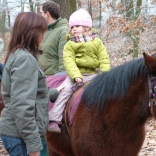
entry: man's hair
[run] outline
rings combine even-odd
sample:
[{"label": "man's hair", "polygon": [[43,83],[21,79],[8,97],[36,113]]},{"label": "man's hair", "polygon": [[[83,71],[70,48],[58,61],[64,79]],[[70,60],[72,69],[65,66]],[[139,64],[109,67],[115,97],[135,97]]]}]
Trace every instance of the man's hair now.
[{"label": "man's hair", "polygon": [[48,11],[50,14],[52,18],[56,19],[60,18],[60,6],[56,3],[53,1],[47,1],[41,4],[43,12],[46,13]]},{"label": "man's hair", "polygon": [[19,13],[15,21],[14,26],[12,32],[12,36],[8,47],[8,51],[7,56],[5,62],[6,62],[10,54],[15,52],[18,48],[22,49],[26,49],[35,57],[37,56],[38,52],[39,43],[40,37],[47,29],[47,26],[45,18],[38,14],[30,12],[21,12],[23,13]]}]

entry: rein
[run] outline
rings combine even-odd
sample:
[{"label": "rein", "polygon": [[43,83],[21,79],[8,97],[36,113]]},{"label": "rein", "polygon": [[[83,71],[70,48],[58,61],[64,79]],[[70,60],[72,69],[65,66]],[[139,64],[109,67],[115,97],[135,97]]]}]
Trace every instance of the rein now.
[{"label": "rein", "polygon": [[149,92],[149,105],[150,111],[152,116],[156,118],[156,76],[148,76],[148,80]]}]

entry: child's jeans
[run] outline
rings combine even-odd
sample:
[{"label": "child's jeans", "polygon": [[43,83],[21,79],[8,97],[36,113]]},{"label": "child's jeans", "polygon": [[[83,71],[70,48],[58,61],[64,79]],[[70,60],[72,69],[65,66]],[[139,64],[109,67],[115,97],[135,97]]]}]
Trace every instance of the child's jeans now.
[{"label": "child's jeans", "polygon": [[[52,108],[49,112],[49,120],[51,121],[58,122],[56,123],[61,124],[62,119],[63,115],[63,113],[66,103],[72,94],[73,90],[72,92],[72,87],[74,84],[74,82],[69,78],[71,77],[67,76],[63,83],[64,83],[65,88],[60,92],[58,97],[56,101],[54,102],[54,106]],[[87,75],[87,74],[85,75],[84,73],[83,78],[83,83],[85,83],[93,79],[97,74]]]},{"label": "child's jeans", "polygon": [[27,153],[26,145],[22,138],[13,137],[2,135],[1,136],[2,142],[5,148],[9,155],[10,156],[29,156]]}]

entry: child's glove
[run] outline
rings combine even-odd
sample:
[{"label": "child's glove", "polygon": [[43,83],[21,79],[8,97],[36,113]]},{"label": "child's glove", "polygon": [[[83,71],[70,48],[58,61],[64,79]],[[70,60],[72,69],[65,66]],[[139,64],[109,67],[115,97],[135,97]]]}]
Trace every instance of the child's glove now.
[{"label": "child's glove", "polygon": [[75,82],[78,84],[82,84],[83,83],[83,79],[81,78],[75,78]]}]

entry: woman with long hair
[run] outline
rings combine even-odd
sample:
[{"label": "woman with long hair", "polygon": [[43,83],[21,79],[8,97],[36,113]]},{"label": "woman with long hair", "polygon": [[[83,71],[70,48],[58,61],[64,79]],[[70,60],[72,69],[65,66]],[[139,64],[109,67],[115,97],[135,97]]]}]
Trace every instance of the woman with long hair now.
[{"label": "woman with long hair", "polygon": [[46,77],[40,68],[37,61],[37,56],[39,53],[38,48],[42,40],[44,32],[48,28],[45,20],[42,16],[35,13],[27,12],[23,12],[19,13],[15,21],[10,42],[8,48],[2,79],[2,87],[1,89],[3,101],[5,107],[2,112],[1,116],[0,127],[0,133],[3,144],[10,156],[39,156],[42,146],[41,140],[44,139],[47,130],[48,120],[48,112],[47,114],[49,98],[48,89],[45,81]]}]

